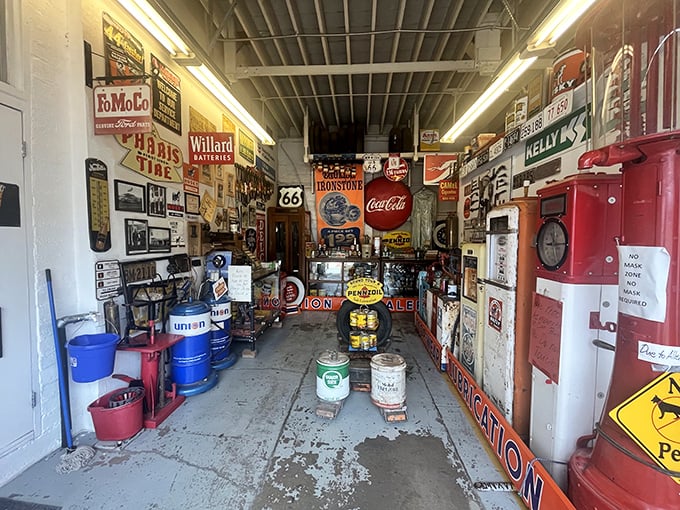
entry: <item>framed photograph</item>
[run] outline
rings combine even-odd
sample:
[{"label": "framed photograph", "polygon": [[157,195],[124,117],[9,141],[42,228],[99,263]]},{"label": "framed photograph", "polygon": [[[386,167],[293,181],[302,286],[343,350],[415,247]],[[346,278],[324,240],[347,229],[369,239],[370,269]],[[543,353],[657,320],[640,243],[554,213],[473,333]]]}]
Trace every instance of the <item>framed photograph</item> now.
[{"label": "framed photograph", "polygon": [[147,212],[148,216],[159,217],[166,217],[166,187],[155,184],[149,182],[147,185],[147,205],[148,203]]},{"label": "framed photograph", "polygon": [[131,219],[125,219],[126,245],[126,255],[131,255],[148,253],[148,224],[147,220]]},{"label": "framed photograph", "polygon": [[121,180],[114,180],[115,209],[121,211],[137,213],[146,213],[145,202],[145,186]]},{"label": "framed photograph", "polygon": [[148,253],[169,253],[171,250],[171,229],[162,227],[148,227],[148,240],[149,238],[148,249]]},{"label": "framed photograph", "polygon": [[186,214],[193,215],[198,215],[200,206],[200,199],[199,195],[190,193],[185,193],[185,210]]}]

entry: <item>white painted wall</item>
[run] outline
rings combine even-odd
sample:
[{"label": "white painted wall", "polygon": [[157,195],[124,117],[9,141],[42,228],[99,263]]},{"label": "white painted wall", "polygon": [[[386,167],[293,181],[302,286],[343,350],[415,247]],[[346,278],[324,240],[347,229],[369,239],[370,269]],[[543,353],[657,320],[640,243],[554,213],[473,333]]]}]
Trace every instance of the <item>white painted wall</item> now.
[{"label": "white painted wall", "polygon": [[[21,65],[25,86],[13,89],[0,84],[0,100],[24,111],[28,153],[25,162],[27,177],[25,200],[33,249],[31,255],[31,343],[34,357],[33,384],[37,397],[34,441],[0,459],[0,485],[61,446],[61,424],[55,353],[45,279],[45,269],[51,269],[57,318],[92,311],[102,312],[103,306],[95,298],[94,265],[97,260],[132,259],[125,256],[124,214],[113,210],[113,179],[119,179],[146,184],[147,179],[118,164],[127,152],[112,136],[94,136],[92,118],[92,90],[84,85],[83,39],[91,42],[94,54],[103,55],[102,11],[108,12],[143,42],[147,61],[151,52],[158,56],[182,78],[183,135],[179,136],[158,125],[161,136],[179,146],[187,159],[187,134],[189,123],[189,105],[197,109],[221,130],[223,108],[184,69],[174,65],[164,49],[159,45],[114,2],[102,0],[16,0],[21,7],[22,52]],[[89,157],[101,158],[109,167],[112,249],[105,253],[96,254],[89,249],[85,173],[85,160]],[[106,392],[122,385],[120,381],[108,378],[92,383],[70,383],[73,435],[94,430],[87,405]],[[115,370],[135,377],[139,375],[139,358],[133,353],[118,353]],[[81,323],[67,327],[67,337],[105,330],[101,320],[97,323]],[[93,70],[95,77],[104,75],[103,58],[94,56]],[[236,153],[236,161],[244,165],[251,165]],[[180,184],[166,185],[169,194],[173,186],[180,190]],[[153,226],[156,218],[146,218]],[[180,248],[174,252],[186,252]]]}]

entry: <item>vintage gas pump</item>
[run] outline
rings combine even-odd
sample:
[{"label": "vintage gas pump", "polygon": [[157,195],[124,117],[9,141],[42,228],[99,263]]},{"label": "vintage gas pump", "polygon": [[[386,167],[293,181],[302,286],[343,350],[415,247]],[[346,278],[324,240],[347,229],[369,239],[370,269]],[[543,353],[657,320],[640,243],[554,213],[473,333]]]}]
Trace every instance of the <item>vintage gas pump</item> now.
[{"label": "vintage gas pump", "polygon": [[[671,411],[680,398],[679,352],[680,302],[678,291],[680,284],[680,138],[678,62],[680,0],[658,0],[647,2],[622,0],[603,2],[579,30],[577,37],[589,50],[593,69],[593,138],[596,149],[586,153],[579,160],[579,168],[622,164],[622,232],[619,249],[620,266],[616,347],[612,377],[602,419],[593,437],[582,439],[580,448],[569,460],[569,496],[577,509],[669,509],[678,507],[680,488],[680,420]],[[628,414],[625,423],[617,409],[636,395],[640,395],[636,411]],[[640,391],[665,373],[665,378],[649,396]]]},{"label": "vintage gas pump", "polygon": [[457,354],[461,363],[470,373],[478,384],[482,386],[483,362],[484,315],[486,266],[486,245],[482,243],[464,243],[462,247],[462,273],[460,323],[460,344]]},{"label": "vintage gas pump", "polygon": [[591,433],[600,418],[611,376],[617,316],[618,262],[616,240],[620,239],[621,205],[621,174],[587,173],[572,175],[539,189],[539,218],[536,237],[537,267],[536,293],[533,304],[529,359],[532,364],[530,447],[536,456],[551,461],[545,467],[564,490],[567,485],[567,461],[576,448],[577,438]]}]

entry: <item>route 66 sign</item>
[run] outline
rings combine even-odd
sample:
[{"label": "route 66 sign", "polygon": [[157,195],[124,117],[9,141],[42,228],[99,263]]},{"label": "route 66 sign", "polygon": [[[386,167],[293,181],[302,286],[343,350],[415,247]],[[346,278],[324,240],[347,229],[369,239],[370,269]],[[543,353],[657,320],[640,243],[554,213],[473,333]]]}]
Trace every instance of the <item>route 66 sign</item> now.
[{"label": "route 66 sign", "polygon": [[294,208],[303,206],[304,200],[304,187],[300,185],[294,186],[279,186],[278,191],[278,198],[277,202],[279,207]]},{"label": "route 66 sign", "polygon": [[363,169],[365,173],[371,174],[380,172],[382,169],[380,163],[381,159],[379,154],[372,153],[364,154]]}]

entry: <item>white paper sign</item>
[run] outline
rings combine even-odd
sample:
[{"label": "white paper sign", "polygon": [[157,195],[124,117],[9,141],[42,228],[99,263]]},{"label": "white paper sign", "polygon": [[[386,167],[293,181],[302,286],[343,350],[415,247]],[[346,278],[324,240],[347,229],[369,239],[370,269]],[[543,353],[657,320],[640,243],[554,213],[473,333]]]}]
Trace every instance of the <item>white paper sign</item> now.
[{"label": "white paper sign", "polygon": [[658,322],[664,322],[666,313],[666,288],[670,264],[670,255],[664,247],[624,246],[618,246],[619,260],[619,287],[618,296],[620,313]]},{"label": "white paper sign", "polygon": [[671,346],[656,344],[644,341],[638,341],[638,359],[643,361],[670,366],[680,366],[680,346]]},{"label": "white paper sign", "polygon": [[252,270],[251,266],[230,265],[228,273],[228,283],[229,295],[233,301],[244,302],[251,302],[252,296]]}]

